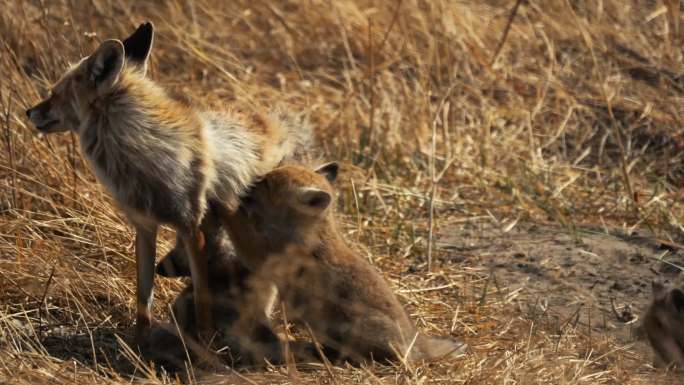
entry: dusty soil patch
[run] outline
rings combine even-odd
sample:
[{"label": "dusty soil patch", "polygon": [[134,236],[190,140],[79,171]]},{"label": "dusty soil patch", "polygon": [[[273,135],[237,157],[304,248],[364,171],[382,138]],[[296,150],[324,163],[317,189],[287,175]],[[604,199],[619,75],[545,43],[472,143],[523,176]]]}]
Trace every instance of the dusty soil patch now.
[{"label": "dusty soil patch", "polygon": [[[489,222],[468,222],[451,224],[441,233],[436,246],[447,251],[448,258],[454,263],[491,267],[491,288],[502,288],[508,292],[519,291],[517,299],[524,314],[535,320],[549,322],[561,333],[566,325],[574,325],[588,333],[606,333],[623,343],[633,342],[635,329],[641,312],[650,299],[652,279],[670,283],[678,278],[681,270],[676,266],[684,266],[684,251],[648,235],[648,231],[637,231],[631,234],[621,228],[583,225],[574,229],[551,225],[528,223],[519,223],[506,232],[507,225],[499,226]],[[638,343],[633,347],[647,355],[648,350],[644,343]]]}]

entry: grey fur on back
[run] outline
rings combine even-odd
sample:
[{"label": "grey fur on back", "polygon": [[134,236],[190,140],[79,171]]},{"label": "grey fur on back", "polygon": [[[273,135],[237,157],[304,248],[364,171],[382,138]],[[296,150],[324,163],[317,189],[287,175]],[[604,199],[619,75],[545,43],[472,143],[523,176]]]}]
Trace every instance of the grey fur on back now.
[{"label": "grey fur on back", "polygon": [[202,113],[202,119],[204,124],[208,150],[215,166],[215,175],[212,175],[213,179],[208,192],[209,199],[221,200],[237,190],[240,194],[245,191],[252,182],[253,178],[261,172],[258,168],[260,161],[257,146],[257,138],[249,132],[246,132],[244,125],[233,116],[226,112],[211,111]]},{"label": "grey fur on back", "polygon": [[275,149],[274,162],[269,162],[271,167],[258,167],[261,163],[256,145],[260,139],[244,128],[244,124],[231,113],[220,111],[209,111],[202,113],[208,145],[216,170],[215,180],[210,184],[209,198],[219,199],[228,195],[233,191],[245,192],[254,179],[272,168],[285,161],[302,159],[311,152],[312,136],[311,126],[301,113],[287,112],[284,107],[280,106],[269,110],[268,117],[283,129],[284,136]]}]

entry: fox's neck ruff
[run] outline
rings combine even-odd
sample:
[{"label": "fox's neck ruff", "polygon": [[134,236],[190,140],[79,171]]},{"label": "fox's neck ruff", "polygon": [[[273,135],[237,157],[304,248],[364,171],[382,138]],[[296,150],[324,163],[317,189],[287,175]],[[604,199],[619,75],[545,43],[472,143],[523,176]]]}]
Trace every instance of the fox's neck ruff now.
[{"label": "fox's neck ruff", "polygon": [[153,81],[145,77],[136,70],[129,69],[123,71],[119,79],[110,92],[98,98],[91,104],[89,114],[91,119],[95,116],[106,117],[110,129],[134,130],[139,129],[153,129],[183,133],[190,133],[197,132],[201,122],[195,110],[168,96],[164,90]]}]

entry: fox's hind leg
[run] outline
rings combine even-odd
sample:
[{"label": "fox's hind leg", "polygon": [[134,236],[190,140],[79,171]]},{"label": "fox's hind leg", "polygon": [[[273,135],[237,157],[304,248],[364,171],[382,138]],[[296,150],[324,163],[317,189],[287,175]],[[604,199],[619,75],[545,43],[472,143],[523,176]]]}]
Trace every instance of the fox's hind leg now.
[{"label": "fox's hind leg", "polygon": [[197,322],[199,335],[202,337],[208,337],[207,333],[211,332],[213,328],[213,323],[211,311],[211,305],[212,301],[209,289],[208,260],[205,251],[205,241],[203,233],[197,226],[188,231],[184,231],[182,235],[184,245],[188,256],[192,280],[195,306],[195,314]]},{"label": "fox's hind leg", "polygon": [[136,225],[136,241],[135,246],[137,277],[136,296],[136,319],[135,336],[137,344],[142,344],[146,338],[149,332],[151,324],[151,307],[153,299],[154,271],[154,267],[156,251],[156,239],[158,226],[154,225],[143,226],[141,225]]}]

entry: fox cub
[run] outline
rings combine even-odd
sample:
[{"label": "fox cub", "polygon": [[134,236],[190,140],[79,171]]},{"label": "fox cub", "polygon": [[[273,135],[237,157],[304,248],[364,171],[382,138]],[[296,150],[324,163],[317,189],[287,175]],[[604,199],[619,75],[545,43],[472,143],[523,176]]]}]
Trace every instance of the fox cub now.
[{"label": "fox cub", "polygon": [[99,181],[104,185],[136,229],[137,301],[136,336],[139,341],[146,336],[150,326],[157,230],[160,224],[170,225],[177,231],[187,254],[194,287],[194,300],[197,319],[201,331],[208,331],[211,325],[211,302],[203,233],[200,228],[207,208],[230,212],[239,205],[239,198],[256,177],[273,169],[298,146],[300,140],[309,136],[306,127],[286,114],[273,112],[199,111],[168,96],[163,89],[146,76],[147,63],[153,43],[154,31],[152,23],[144,23],[130,36],[122,41],[116,39],[106,40],[90,55],[69,68],[51,89],[50,96],[26,111],[28,117],[41,133],[72,131],[79,136],[81,149]]},{"label": "fox cub", "polygon": [[336,225],[331,204],[333,200],[333,190],[330,183],[336,179],[338,167],[335,162],[320,167],[315,171],[299,166],[289,165],[280,167],[268,173],[254,185],[236,212],[222,218],[240,258],[253,273],[253,282],[267,282],[274,283],[285,306],[286,317],[308,327],[328,357],[337,361],[361,362],[371,359],[382,361],[405,357],[411,360],[461,355],[465,348],[464,344],[449,338],[434,338],[420,334],[379,272],[362,257],[347,246]]},{"label": "fox cub", "polygon": [[[212,309],[215,333],[213,346],[219,351],[213,358],[235,367],[251,367],[262,366],[267,361],[273,364],[285,363],[283,345],[272,328],[270,318],[276,294],[276,288],[269,282],[254,282],[253,275],[241,262],[227,238],[216,212],[210,211],[206,216],[202,226],[206,236],[205,250],[209,258],[209,289],[213,300]],[[193,309],[194,305],[193,285],[189,284],[176,298],[172,306],[173,322],[153,328],[151,335],[142,350],[144,357],[170,370],[185,369],[184,361],[191,356],[202,361],[211,353],[204,349],[194,348],[189,343],[198,327]],[[190,272],[187,266],[187,256],[179,242],[158,265],[158,271],[170,276],[189,276]],[[319,359],[314,346],[302,341],[289,342],[290,350],[298,362],[311,362]]]},{"label": "fox cub", "polygon": [[680,370],[684,367],[684,285],[668,288],[661,284],[654,282],[652,286],[653,291],[652,300],[643,316],[638,332],[647,339],[654,353],[654,366],[659,367],[677,366]]},{"label": "fox cub", "polygon": [[[274,364],[283,363],[282,350],[279,338],[272,330],[269,319],[275,295],[274,290],[264,290],[254,291],[250,285],[250,273],[232,253],[211,255],[210,261],[209,288],[213,298],[212,309],[215,333],[213,346],[219,351],[214,358],[233,367],[256,366],[263,365],[266,360]],[[151,334],[141,350],[145,358],[163,366],[168,370],[179,370],[185,368],[184,362],[187,358],[195,356],[201,361],[210,352],[204,349],[193,349],[190,343],[198,327],[194,311],[193,286],[191,282],[175,299],[172,306],[172,322],[153,327]]]}]

